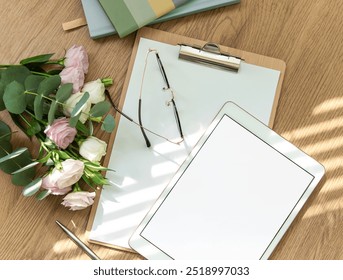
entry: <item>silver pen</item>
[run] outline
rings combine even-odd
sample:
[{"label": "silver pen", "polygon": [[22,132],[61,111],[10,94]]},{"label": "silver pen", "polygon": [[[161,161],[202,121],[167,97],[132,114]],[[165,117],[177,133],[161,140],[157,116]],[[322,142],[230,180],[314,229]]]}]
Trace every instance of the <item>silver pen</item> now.
[{"label": "silver pen", "polygon": [[74,234],[65,226],[63,224],[56,220],[56,222],[60,227],[68,236],[72,241],[73,241],[93,260],[100,260],[100,258],[85,244]]}]

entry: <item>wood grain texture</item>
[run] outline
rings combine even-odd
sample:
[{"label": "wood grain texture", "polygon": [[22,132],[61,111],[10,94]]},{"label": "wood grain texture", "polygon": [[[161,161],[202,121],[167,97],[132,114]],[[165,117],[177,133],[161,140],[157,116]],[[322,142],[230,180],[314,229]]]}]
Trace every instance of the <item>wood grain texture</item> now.
[{"label": "wood grain texture", "polygon": [[[276,131],[322,163],[326,169],[326,178],[314,192],[272,255],[271,259],[343,259],[341,245],[343,241],[343,73],[343,2],[339,0],[267,0],[251,1],[241,0],[240,4],[222,8],[155,25],[154,28],[206,41],[213,41],[226,46],[277,58],[286,61],[287,67],[274,125]],[[56,52],[56,57],[63,56],[64,50],[75,44],[83,44],[88,51],[90,58],[90,70],[86,80],[109,76],[113,77],[114,83],[110,90],[114,100],[118,105],[135,37],[135,33],[123,39],[113,36],[94,41],[90,39],[87,28],[83,27],[67,32],[63,31],[62,23],[84,16],[80,1],[24,0],[10,1],[0,0],[0,63],[16,63],[23,58],[42,53]],[[24,198],[21,194],[21,188],[11,185],[10,176],[1,173],[0,180],[0,259],[89,259],[54,223],[57,218],[85,241],[85,232],[90,209],[77,212],[70,211],[60,205],[61,198],[52,196],[39,203],[33,198]],[[139,255],[111,249],[93,244],[88,244],[102,259],[142,259]],[[33,146],[31,142],[18,132],[14,145]],[[107,142],[110,136],[97,130],[97,135]],[[0,120],[9,121],[8,114],[0,112]]]}]

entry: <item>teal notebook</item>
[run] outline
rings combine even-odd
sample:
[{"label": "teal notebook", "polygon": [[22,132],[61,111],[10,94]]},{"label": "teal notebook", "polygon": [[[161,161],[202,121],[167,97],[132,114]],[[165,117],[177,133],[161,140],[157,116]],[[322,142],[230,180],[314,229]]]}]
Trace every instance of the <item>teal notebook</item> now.
[{"label": "teal notebook", "polygon": [[[112,35],[117,34],[117,32],[98,0],[82,0],[82,4],[88,27],[90,36],[92,39],[96,39]],[[239,0],[189,0],[184,4],[175,9],[161,17],[160,17],[149,23],[150,24],[166,21],[196,13],[217,8],[238,3],[241,1]]]}]

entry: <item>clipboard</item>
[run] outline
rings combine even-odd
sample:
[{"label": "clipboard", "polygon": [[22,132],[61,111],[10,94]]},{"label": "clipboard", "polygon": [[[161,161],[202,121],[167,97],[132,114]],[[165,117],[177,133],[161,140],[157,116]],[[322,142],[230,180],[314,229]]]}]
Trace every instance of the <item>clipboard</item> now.
[{"label": "clipboard", "polygon": [[[113,174],[106,173],[113,185],[104,187],[98,195],[92,207],[87,228],[87,233],[89,242],[132,252],[128,242],[133,232],[197,142],[224,103],[232,100],[254,115],[261,121],[270,127],[273,125],[286,67],[285,63],[281,60],[219,45],[220,53],[232,57],[239,58],[242,62],[238,71],[220,69],[179,58],[180,44],[193,47],[204,47],[207,42],[150,28],[144,27],[138,31],[135,41],[119,105],[119,109],[133,118],[137,118],[137,109],[138,96],[133,93],[138,91],[141,83],[141,73],[144,62],[142,58],[146,52],[146,46],[163,49],[160,54],[173,87],[176,91],[176,101],[178,105],[181,121],[184,126],[185,140],[181,147],[170,144],[166,145],[161,139],[153,138],[153,148],[149,150],[145,145],[140,132],[137,128],[119,114],[116,114],[117,126],[109,141],[107,154],[104,161],[104,165],[117,171]],[[163,105],[154,106],[162,102],[156,93],[153,97],[145,93],[144,97],[146,106],[143,110],[148,116],[151,107],[160,111],[157,115],[151,114],[145,122],[148,126],[161,131],[161,127],[167,128],[166,133],[170,133],[175,122],[171,113],[162,112]],[[150,62],[148,71],[152,77],[145,83],[149,86],[155,90],[163,87],[163,82],[156,78],[159,69]],[[255,77],[254,83],[250,84],[251,80],[241,82],[245,74]],[[222,85],[228,77],[232,77],[229,85]],[[219,91],[219,86],[226,97],[216,95]],[[241,87],[246,87],[244,95],[241,91]],[[198,88],[194,96],[195,84]],[[187,94],[193,91],[193,97]]]}]

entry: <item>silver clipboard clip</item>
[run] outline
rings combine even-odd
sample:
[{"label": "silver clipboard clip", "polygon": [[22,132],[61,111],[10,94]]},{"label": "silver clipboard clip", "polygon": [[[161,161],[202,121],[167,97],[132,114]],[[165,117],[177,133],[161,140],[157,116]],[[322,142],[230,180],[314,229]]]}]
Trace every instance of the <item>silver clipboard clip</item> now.
[{"label": "silver clipboard clip", "polygon": [[227,70],[232,70],[237,72],[239,70],[242,59],[238,57],[227,54],[221,53],[219,45],[209,42],[202,47],[185,45],[186,44],[180,44],[179,58],[195,62],[202,63],[212,66]]}]

